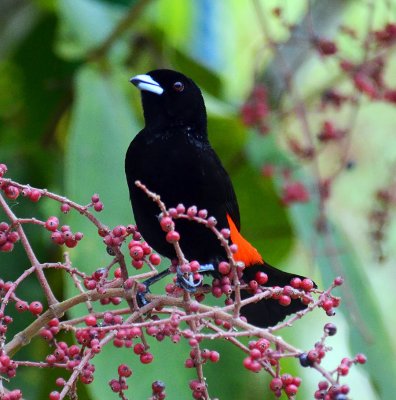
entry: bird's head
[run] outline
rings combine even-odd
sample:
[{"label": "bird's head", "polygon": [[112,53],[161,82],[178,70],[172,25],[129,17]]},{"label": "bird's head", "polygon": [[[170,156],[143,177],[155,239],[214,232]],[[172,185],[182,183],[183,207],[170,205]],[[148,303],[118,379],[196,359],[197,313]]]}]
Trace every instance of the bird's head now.
[{"label": "bird's head", "polygon": [[206,131],[206,111],[203,98],[200,89],[192,80],[181,73],[172,70],[162,69],[149,71],[147,74],[134,76],[129,80],[141,91],[143,110],[145,119],[146,127],[165,128],[173,126],[189,126],[196,129]]}]

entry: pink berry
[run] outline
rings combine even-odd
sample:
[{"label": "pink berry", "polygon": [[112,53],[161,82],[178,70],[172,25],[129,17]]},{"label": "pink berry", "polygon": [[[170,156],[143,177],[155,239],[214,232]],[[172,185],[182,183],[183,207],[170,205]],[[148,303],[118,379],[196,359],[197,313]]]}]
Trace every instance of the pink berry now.
[{"label": "pink berry", "polygon": [[265,285],[268,281],[268,275],[265,273],[261,271],[258,271],[255,275],[255,279],[259,285]]},{"label": "pink berry", "polygon": [[134,353],[138,355],[142,355],[145,351],[145,348],[143,344],[142,343],[139,343],[135,344],[135,345],[133,349]]},{"label": "pink berry", "polygon": [[5,252],[11,252],[13,250],[14,246],[14,244],[12,242],[8,241],[6,242],[2,245],[0,247],[0,251]]},{"label": "pink berry", "polygon": [[365,364],[367,360],[367,358],[364,354],[360,353],[358,354],[357,354],[355,358],[358,363],[361,364]]},{"label": "pink berry", "polygon": [[281,379],[279,378],[273,378],[270,382],[270,389],[275,392],[281,390],[283,386],[283,383]]},{"label": "pink berry", "polygon": [[57,391],[52,391],[49,395],[49,400],[59,400],[60,398],[60,393]]},{"label": "pink berry", "polygon": [[303,279],[300,286],[304,291],[308,292],[313,289],[314,285],[311,279],[306,278],[304,279]]},{"label": "pink berry", "polygon": [[151,353],[147,352],[144,353],[140,355],[140,360],[142,364],[148,364],[152,362],[154,357],[153,356]]},{"label": "pink berry", "polygon": [[209,358],[211,362],[218,362],[220,358],[220,354],[216,351],[211,351],[210,354]]},{"label": "pink berry", "polygon": [[292,396],[296,395],[298,391],[298,387],[297,386],[293,384],[290,384],[286,386],[284,390],[287,396],[291,397]]},{"label": "pink berry", "polygon": [[87,326],[96,326],[97,324],[97,320],[95,316],[93,315],[89,315],[85,317],[84,321]]},{"label": "pink berry", "polygon": [[20,193],[18,188],[14,186],[10,185],[5,190],[5,194],[8,198],[13,200],[17,199]]},{"label": "pink berry", "polygon": [[144,254],[144,252],[141,246],[132,246],[134,247],[130,248],[129,252],[131,256],[134,260],[140,260],[143,258]]},{"label": "pink berry", "polygon": [[38,202],[39,201],[41,197],[41,193],[40,191],[36,189],[32,189],[29,195],[30,200],[34,202]]},{"label": "pink berry", "polygon": [[23,312],[28,310],[29,308],[29,306],[27,302],[23,301],[17,301],[15,305],[15,309],[16,308],[18,312]]},{"label": "pink berry", "polygon": [[45,228],[48,230],[53,232],[56,231],[59,225],[59,221],[57,217],[53,216],[49,218],[48,218],[46,222],[45,223]]},{"label": "pink berry", "polygon": [[132,374],[132,370],[125,364],[120,364],[118,368],[118,372],[119,376],[124,377],[130,377]]},{"label": "pink berry", "polygon": [[64,202],[61,206],[61,212],[64,212],[62,213],[67,214],[69,212],[71,208],[69,204],[65,203]]},{"label": "pink berry", "polygon": [[334,279],[334,284],[335,286],[339,286],[343,284],[344,280],[341,276],[339,276]]},{"label": "pink berry", "polygon": [[102,202],[99,201],[95,203],[94,204],[93,206],[95,211],[99,212],[103,210],[104,208],[104,206]]},{"label": "pink berry", "polygon": [[220,262],[218,266],[218,271],[223,275],[228,275],[231,269],[230,264],[227,262],[223,261],[221,262]]},{"label": "pink berry", "polygon": [[43,310],[43,306],[40,301],[35,301],[29,304],[29,310],[32,314],[37,315],[41,314]]},{"label": "pink berry", "polygon": [[202,209],[198,211],[198,216],[203,219],[206,219],[208,215],[208,211],[206,209]]},{"label": "pink berry", "polygon": [[4,176],[4,175],[7,171],[8,170],[6,165],[4,163],[0,163],[0,178]]},{"label": "pink berry", "polygon": [[281,295],[278,301],[279,301],[279,304],[283,306],[289,306],[291,304],[291,300],[290,296],[285,295]]},{"label": "pink berry", "polygon": [[157,266],[161,263],[161,258],[158,254],[152,253],[149,258],[149,262],[150,261],[152,265]]},{"label": "pink berry", "polygon": [[215,217],[212,216],[207,219],[207,223],[208,227],[215,227],[217,225],[217,221]]},{"label": "pink berry", "polygon": [[165,232],[169,232],[173,229],[175,224],[174,223],[172,219],[173,218],[167,217],[162,217],[160,221],[160,225],[163,231]]},{"label": "pink berry", "polygon": [[302,280],[298,277],[294,277],[291,281],[290,284],[293,288],[297,289],[300,288]]},{"label": "pink berry", "polygon": [[176,231],[169,231],[166,236],[166,240],[170,243],[175,243],[180,240],[180,236],[178,232]]}]

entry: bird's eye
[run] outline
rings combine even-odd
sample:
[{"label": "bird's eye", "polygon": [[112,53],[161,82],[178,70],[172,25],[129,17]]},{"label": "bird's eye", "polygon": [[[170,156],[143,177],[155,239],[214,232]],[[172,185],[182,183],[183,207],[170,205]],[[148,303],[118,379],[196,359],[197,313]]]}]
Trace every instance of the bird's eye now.
[{"label": "bird's eye", "polygon": [[178,81],[173,84],[173,89],[178,92],[182,92],[184,89],[184,84],[182,82]]}]

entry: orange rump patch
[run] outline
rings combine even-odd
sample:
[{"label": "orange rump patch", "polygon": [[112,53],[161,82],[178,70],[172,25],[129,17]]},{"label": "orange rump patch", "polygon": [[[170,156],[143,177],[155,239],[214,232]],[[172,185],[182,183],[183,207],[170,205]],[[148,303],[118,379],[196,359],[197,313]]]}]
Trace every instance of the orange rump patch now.
[{"label": "orange rump patch", "polygon": [[243,262],[247,266],[251,266],[257,264],[262,264],[263,260],[261,256],[255,247],[254,247],[241,235],[231,217],[227,213],[227,218],[229,225],[230,231],[231,241],[238,246],[238,251],[234,255],[234,260]]}]

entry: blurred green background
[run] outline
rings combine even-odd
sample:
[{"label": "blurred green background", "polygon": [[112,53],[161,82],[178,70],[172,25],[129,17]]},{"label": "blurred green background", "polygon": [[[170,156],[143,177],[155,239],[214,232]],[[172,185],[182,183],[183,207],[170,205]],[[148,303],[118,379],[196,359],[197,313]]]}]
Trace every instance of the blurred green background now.
[{"label": "blurred green background", "polygon": [[[128,82],[131,76],[161,67],[176,69],[193,78],[203,90],[208,110],[210,139],[232,177],[240,203],[243,231],[269,262],[300,274],[312,276],[321,287],[327,287],[335,276],[343,274],[347,283],[336,292],[343,298],[342,308],[332,320],[340,332],[328,342],[334,348],[323,362],[328,369],[335,368],[342,358],[363,351],[368,357],[368,365],[355,367],[344,381],[351,386],[351,397],[355,399],[392,399],[396,390],[396,344],[393,333],[396,317],[392,307],[396,300],[395,281],[396,232],[391,209],[383,246],[387,257],[381,264],[376,258],[371,237],[370,211],[376,206],[375,190],[391,183],[396,157],[396,106],[359,95],[339,67],[339,61],[344,58],[358,64],[377,54],[368,52],[369,32],[396,20],[396,0],[283,0],[227,0],[1,0],[0,5],[0,161],[8,165],[10,178],[62,194],[80,203],[88,203],[92,193],[99,193],[106,207],[100,218],[109,226],[133,222],[123,170],[124,155],[130,141],[143,125],[139,94]],[[95,382],[81,390],[80,399],[116,398],[106,383],[116,376],[117,365],[126,361],[135,373],[129,380],[128,399],[149,398],[151,382],[159,378],[167,384],[168,399],[191,398],[187,380],[194,378],[194,371],[185,369],[183,364],[188,355],[188,345],[165,342],[153,343],[154,363],[142,367],[131,351],[107,348],[93,361],[96,367]],[[211,396],[223,399],[257,399],[272,398],[268,391],[268,376],[246,372],[242,366],[243,355],[228,343],[210,342],[207,347],[221,351],[220,363],[204,367]],[[58,206],[45,199],[35,205],[22,198],[10,203],[17,215],[44,218],[53,215],[85,234],[83,241],[71,254],[74,265],[87,272],[93,271],[110,260],[92,226],[77,215],[60,216]],[[314,163],[290,154],[287,139],[303,137],[301,104],[311,132],[317,133],[325,118],[348,130],[347,169],[339,160],[347,146],[330,145],[322,147]],[[266,137],[243,125],[239,111],[256,82],[267,83],[272,109],[268,120],[269,132]],[[303,182],[311,192],[311,202],[286,208],[280,203],[281,173],[270,179],[262,176],[261,167],[266,164],[292,169],[293,178]],[[57,371],[20,368],[9,386],[23,388],[25,399],[44,399],[55,386]],[[323,324],[330,319],[317,310],[280,334],[299,348],[310,349],[321,336]],[[317,180],[331,175],[338,170],[325,211],[329,227],[325,233],[318,233],[315,226],[319,214]],[[0,254],[0,278],[15,279],[29,264],[19,244],[12,254]],[[41,229],[28,227],[27,231],[40,261],[60,260],[61,254]],[[314,371],[301,369],[295,360],[282,363],[287,371],[304,379],[297,399],[311,398],[321,377]],[[324,90],[335,87],[357,96],[356,103],[340,109],[321,109],[320,104]],[[322,58],[312,47],[304,26],[309,26],[316,34],[336,41],[339,52],[335,57]],[[16,355],[17,359],[43,360],[49,349],[38,338]],[[385,78],[389,86],[396,86],[395,46],[383,50]],[[73,293],[73,284],[60,274],[51,272],[50,277],[59,296]],[[36,299],[40,292],[36,281],[32,278],[20,288],[19,295],[28,300]],[[287,88],[281,66],[287,63],[291,85]],[[27,318],[14,323],[12,329],[16,332],[31,321]],[[356,40],[346,33],[346,27],[355,30]],[[274,41],[285,42],[277,52],[273,45]],[[286,28],[287,24],[294,26],[294,38]],[[281,17],[276,17],[275,7],[282,7]]]}]

